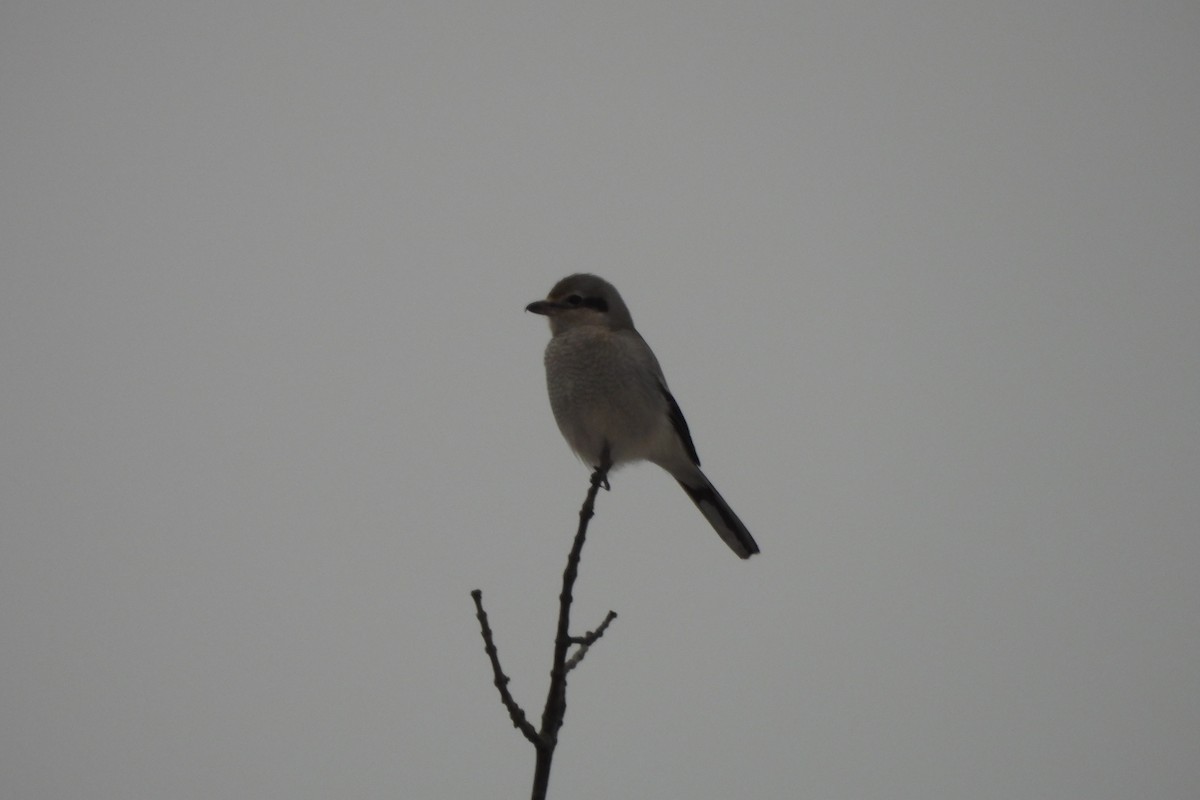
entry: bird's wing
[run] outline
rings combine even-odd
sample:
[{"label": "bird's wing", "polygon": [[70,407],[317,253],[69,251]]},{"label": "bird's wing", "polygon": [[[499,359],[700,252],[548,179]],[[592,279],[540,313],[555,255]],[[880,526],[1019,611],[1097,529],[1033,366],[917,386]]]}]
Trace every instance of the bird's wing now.
[{"label": "bird's wing", "polygon": [[661,378],[658,383],[659,388],[667,403],[668,409],[668,416],[686,451],[693,464],[699,468],[700,462],[690,434],[689,428],[678,404]]}]

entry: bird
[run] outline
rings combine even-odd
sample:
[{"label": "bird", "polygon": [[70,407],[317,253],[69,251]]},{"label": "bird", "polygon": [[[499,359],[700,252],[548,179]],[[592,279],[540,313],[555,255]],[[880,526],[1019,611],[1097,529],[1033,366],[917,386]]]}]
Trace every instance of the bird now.
[{"label": "bird", "polygon": [[557,426],[575,455],[596,468],[646,460],[669,472],[723,540],[739,557],[746,559],[760,550],[752,535],[701,470],[700,461],[687,424],[651,348],[635,328],[631,314],[614,286],[596,275],[581,273],[562,278],[544,299],[527,304],[526,311],[547,317],[552,335],[544,354],[548,395]]}]

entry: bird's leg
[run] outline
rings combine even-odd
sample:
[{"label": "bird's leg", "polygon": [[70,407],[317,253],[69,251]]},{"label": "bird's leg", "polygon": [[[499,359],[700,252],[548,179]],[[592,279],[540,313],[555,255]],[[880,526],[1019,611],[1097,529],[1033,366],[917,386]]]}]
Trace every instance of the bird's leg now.
[{"label": "bird's leg", "polygon": [[594,467],[594,479],[598,479],[600,484],[605,491],[610,491],[611,487],[607,477],[608,472],[612,465],[609,445],[606,440],[601,453],[600,464]]}]

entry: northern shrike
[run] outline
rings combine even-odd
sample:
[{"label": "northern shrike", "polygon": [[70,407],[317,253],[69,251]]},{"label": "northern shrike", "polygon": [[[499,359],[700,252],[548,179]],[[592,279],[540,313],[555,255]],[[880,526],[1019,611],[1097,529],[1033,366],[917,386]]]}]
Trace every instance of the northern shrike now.
[{"label": "northern shrike", "polygon": [[642,459],[658,465],[674,477],[727,545],[742,559],[760,551],[751,534],[704,475],[685,420],[667,385],[654,353],[634,327],[630,313],[613,285],[591,274],[575,274],[560,280],[545,299],[529,304],[525,310],[547,316],[552,335],[544,356],[550,402],[559,428],[572,450],[589,464],[599,466],[606,453],[613,466]]}]

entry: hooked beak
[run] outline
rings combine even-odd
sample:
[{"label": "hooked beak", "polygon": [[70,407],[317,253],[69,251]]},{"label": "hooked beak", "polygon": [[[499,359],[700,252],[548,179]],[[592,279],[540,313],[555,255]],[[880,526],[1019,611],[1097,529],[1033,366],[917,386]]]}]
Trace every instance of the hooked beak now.
[{"label": "hooked beak", "polygon": [[540,300],[527,305],[525,311],[547,316],[552,316],[568,307],[564,304],[559,302],[548,300]]}]

